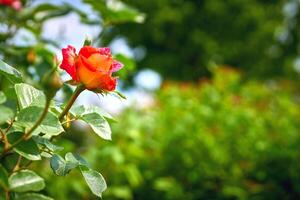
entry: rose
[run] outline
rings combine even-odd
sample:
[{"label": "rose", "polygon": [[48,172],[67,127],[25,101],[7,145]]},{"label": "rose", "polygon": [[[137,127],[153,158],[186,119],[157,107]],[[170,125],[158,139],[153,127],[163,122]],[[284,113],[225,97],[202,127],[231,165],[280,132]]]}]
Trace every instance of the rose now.
[{"label": "rose", "polygon": [[22,7],[21,1],[19,0],[0,0],[0,4],[3,5],[10,6],[16,10],[20,10]]},{"label": "rose", "polygon": [[87,89],[97,91],[111,91],[115,90],[116,84],[116,78],[112,77],[112,73],[118,70],[124,66],[119,62],[113,59],[109,48],[106,47],[102,48],[97,48],[90,46],[86,46],[82,47],[77,56],[75,48],[69,45],[67,48],[62,49],[63,60],[60,66],[60,68],[64,69],[72,78],[76,83],[82,83]]}]

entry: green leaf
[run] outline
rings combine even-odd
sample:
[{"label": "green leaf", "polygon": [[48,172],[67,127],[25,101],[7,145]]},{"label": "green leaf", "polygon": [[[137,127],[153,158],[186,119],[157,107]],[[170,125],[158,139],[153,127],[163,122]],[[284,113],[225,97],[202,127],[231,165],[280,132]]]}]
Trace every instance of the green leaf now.
[{"label": "green leaf", "polygon": [[84,114],[81,118],[81,119],[91,126],[91,127],[96,134],[106,140],[111,140],[111,130],[109,125],[105,118],[103,117],[99,114],[95,112],[92,113],[86,114]]},{"label": "green leaf", "polygon": [[0,92],[0,104],[4,103],[6,101],[6,97],[4,93],[1,91]]},{"label": "green leaf", "polygon": [[[48,112],[45,118],[40,125],[34,132],[33,135],[36,135],[40,133],[44,133],[45,135],[44,137],[50,138],[52,136],[57,135],[64,131],[64,130],[56,116],[50,112]],[[44,108],[35,106],[29,106],[22,110],[21,110],[17,116],[17,120],[16,125],[22,126],[23,127],[27,129],[31,128],[36,122],[42,113]]]},{"label": "green leaf", "polygon": [[[28,159],[29,160],[40,160],[41,158],[39,149],[37,145],[33,139],[31,137],[30,139],[23,141],[17,145],[14,149],[14,151],[18,153],[20,155]],[[12,132],[7,135],[9,142],[12,144],[16,142],[18,140],[23,136],[23,133],[21,132]]]},{"label": "green leaf", "polygon": [[71,152],[67,153],[65,156],[65,159],[71,161],[71,159],[74,163],[76,159],[76,162],[79,164],[77,165],[84,166],[90,168],[90,166],[85,159],[80,156],[81,155],[70,153]]},{"label": "green leaf", "polygon": [[81,105],[79,106],[75,106],[71,108],[70,113],[75,117],[80,118],[85,114],[94,113],[92,112],[98,113],[98,114],[103,116],[103,117],[112,121],[116,121],[111,115],[100,108],[100,107],[92,105],[93,106],[87,106]]},{"label": "green leaf", "polygon": [[40,144],[44,146],[52,152],[55,152],[63,150],[64,148],[60,146],[58,146],[52,143],[47,139],[40,136],[33,136],[33,138],[35,141],[36,142],[39,144]]},{"label": "green leaf", "polygon": [[6,63],[1,60],[0,61],[0,74],[2,74],[4,76],[13,83],[23,82],[22,81],[22,76],[20,72]]},{"label": "green leaf", "polygon": [[115,121],[113,117],[109,114],[104,111],[100,108],[96,106],[91,106],[87,107],[83,106],[79,106],[72,108],[70,111],[72,115],[76,118],[84,121],[91,126],[91,127],[95,133],[104,139],[109,140],[111,140],[111,130],[109,124],[106,119],[108,119],[112,121]]},{"label": "green leaf", "polygon": [[89,169],[85,167],[81,166],[80,169],[83,176],[87,184],[91,190],[93,194],[94,194],[99,197],[103,196],[102,195],[102,192],[106,190],[107,188],[107,186],[105,180],[101,174],[94,170]]},{"label": "green leaf", "polygon": [[10,119],[14,117],[14,115],[13,111],[9,108],[5,106],[1,105],[0,106],[0,124],[2,124],[6,122]]},{"label": "green leaf", "polygon": [[15,85],[15,89],[17,96],[18,102],[21,109],[25,108],[29,106],[37,106],[42,107],[45,105],[46,99],[46,98],[43,92],[35,88],[30,85],[24,83],[20,83]]},{"label": "green leaf", "polygon": [[5,168],[0,164],[0,187],[7,188],[8,188],[8,174]]},{"label": "green leaf", "polygon": [[48,197],[41,194],[33,193],[27,193],[25,194],[18,194],[15,199],[18,200],[55,200],[52,198]]},{"label": "green leaf", "polygon": [[119,0],[101,1],[85,0],[85,2],[89,3],[97,12],[98,10],[100,14],[106,23],[117,23],[132,22],[141,23],[145,20],[145,16],[144,14],[129,6]]},{"label": "green leaf", "polygon": [[45,183],[43,179],[34,172],[29,170],[22,170],[12,174],[9,178],[8,182],[9,182],[9,189],[15,192],[21,192],[34,191],[38,191],[42,190],[45,186]]},{"label": "green leaf", "polygon": [[70,157],[66,157],[66,160],[65,160],[60,156],[56,154],[54,154],[50,160],[50,165],[55,174],[59,176],[64,176],[68,174],[72,169],[76,168],[79,164],[79,162],[77,160],[73,159]]}]

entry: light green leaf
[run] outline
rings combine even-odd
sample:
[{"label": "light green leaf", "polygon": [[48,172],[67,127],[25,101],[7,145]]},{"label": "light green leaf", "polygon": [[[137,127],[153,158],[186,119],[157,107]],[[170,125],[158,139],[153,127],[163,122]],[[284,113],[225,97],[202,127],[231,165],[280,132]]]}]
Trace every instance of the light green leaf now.
[{"label": "light green leaf", "polygon": [[34,172],[29,170],[22,170],[12,174],[9,178],[8,183],[9,181],[9,186],[10,190],[17,192],[37,191],[38,191],[42,190],[45,186],[45,183],[43,179]]},{"label": "light green leaf", "polygon": [[82,105],[78,106],[75,106],[71,108],[70,113],[75,117],[79,118],[83,116],[81,115],[92,113],[94,112],[99,114],[100,115],[104,116],[103,117],[108,119],[112,121],[116,121],[115,120],[111,115],[100,108],[100,107],[92,105],[93,106],[87,106]]},{"label": "light green leaf", "polygon": [[83,106],[79,106],[72,108],[70,111],[72,115],[78,119],[82,120],[91,126],[91,127],[95,133],[104,139],[109,140],[111,140],[111,130],[109,124],[106,119],[108,119],[112,121],[115,121],[112,116],[104,111],[100,108],[96,106],[91,106],[87,107]]},{"label": "light green leaf", "polygon": [[4,103],[6,101],[6,97],[4,93],[1,91],[0,92],[0,104]]},{"label": "light green leaf", "polygon": [[111,140],[111,130],[109,125],[105,118],[100,115],[100,114],[93,112],[94,113],[84,114],[81,118],[81,119],[91,126],[91,127],[96,134],[106,140]]},{"label": "light green leaf", "polygon": [[22,81],[22,76],[20,72],[6,63],[1,60],[0,61],[0,74],[2,74],[4,76],[13,83],[23,82]]},{"label": "light green leaf", "polygon": [[5,168],[0,164],[0,187],[7,188],[8,188],[8,174]]},{"label": "light green leaf", "polygon": [[2,105],[0,105],[0,124],[2,124],[9,120],[10,119],[14,117],[14,115],[13,111],[9,108]]},{"label": "light green leaf", "polygon": [[[44,133],[45,135],[44,137],[50,138],[52,136],[57,135],[64,131],[64,130],[56,116],[50,112],[48,112],[45,118],[40,125],[34,132],[33,135],[36,135],[40,133]],[[17,116],[17,120],[16,125],[22,126],[23,127],[27,129],[31,128],[36,122],[42,113],[44,108],[35,106],[29,106],[22,110],[21,110]]]},{"label": "light green leaf", "polygon": [[15,199],[18,200],[55,200],[52,198],[48,197],[41,194],[33,193],[27,193],[25,194],[18,194]]},{"label": "light green leaf", "polygon": [[[30,160],[40,160],[41,158],[39,149],[37,145],[33,139],[31,137],[30,139],[23,141],[17,145],[13,150],[22,156]],[[7,135],[9,141],[12,145],[14,143],[23,136],[23,133],[21,132],[12,132]]]},{"label": "light green leaf", "polygon": [[92,170],[82,166],[80,166],[80,169],[83,176],[87,184],[91,190],[93,194],[94,194],[99,197],[101,197],[103,192],[107,189],[107,186],[105,180],[101,174],[94,170]]},{"label": "light green leaf", "polygon": [[21,109],[26,108],[26,107],[36,105],[34,106],[44,107],[46,99],[46,98],[43,92],[35,88],[30,85],[24,83],[20,83],[15,85],[15,89],[17,96],[19,105]]}]

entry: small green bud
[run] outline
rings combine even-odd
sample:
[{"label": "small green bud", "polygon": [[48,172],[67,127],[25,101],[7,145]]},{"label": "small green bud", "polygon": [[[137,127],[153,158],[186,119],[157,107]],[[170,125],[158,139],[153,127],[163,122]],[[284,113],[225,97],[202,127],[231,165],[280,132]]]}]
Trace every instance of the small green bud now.
[{"label": "small green bud", "polygon": [[46,93],[47,98],[48,98],[52,99],[55,95],[58,90],[62,87],[63,83],[57,71],[54,70],[49,73],[47,73],[43,79],[42,83],[44,90],[45,95]]}]

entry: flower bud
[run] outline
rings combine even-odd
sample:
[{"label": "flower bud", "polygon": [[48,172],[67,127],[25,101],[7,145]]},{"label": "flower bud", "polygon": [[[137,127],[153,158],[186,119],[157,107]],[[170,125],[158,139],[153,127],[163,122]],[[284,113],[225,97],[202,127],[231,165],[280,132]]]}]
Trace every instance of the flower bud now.
[{"label": "flower bud", "polygon": [[46,94],[47,98],[52,99],[55,95],[58,90],[62,87],[63,83],[57,71],[54,70],[49,73],[46,74],[42,81],[42,84],[44,88],[44,93]]}]

